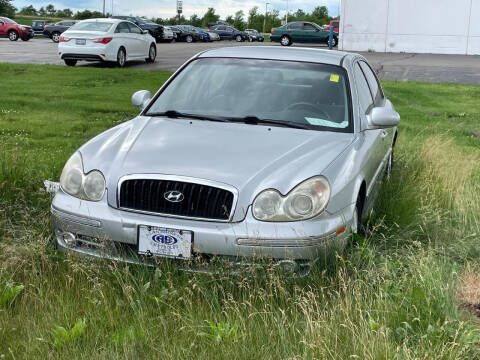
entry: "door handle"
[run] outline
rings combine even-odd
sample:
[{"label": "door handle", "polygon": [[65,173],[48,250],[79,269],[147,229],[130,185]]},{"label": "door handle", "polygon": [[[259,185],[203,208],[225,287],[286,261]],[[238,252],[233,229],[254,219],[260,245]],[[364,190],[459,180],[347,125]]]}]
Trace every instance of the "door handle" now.
[{"label": "door handle", "polygon": [[385,140],[388,135],[388,132],[384,130],[381,131],[381,136],[382,140]]}]

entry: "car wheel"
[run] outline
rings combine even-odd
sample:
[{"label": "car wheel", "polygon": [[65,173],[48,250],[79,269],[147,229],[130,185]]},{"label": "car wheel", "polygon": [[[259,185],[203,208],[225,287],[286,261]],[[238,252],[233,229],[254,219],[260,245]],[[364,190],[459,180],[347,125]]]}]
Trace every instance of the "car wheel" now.
[{"label": "car wheel", "polygon": [[193,41],[193,37],[190,35],[189,34],[186,38],[186,42],[188,43],[192,43]]},{"label": "car wheel", "polygon": [[17,41],[19,36],[17,32],[13,30],[12,30],[8,32],[8,37],[10,41]]},{"label": "car wheel", "polygon": [[392,151],[389,156],[387,162],[385,169],[385,175],[388,180],[391,176],[392,171],[394,164],[394,154],[393,149],[392,147]]},{"label": "car wheel", "polygon": [[125,66],[126,60],[126,53],[124,48],[120,48],[117,54],[117,65],[122,68]]},{"label": "car wheel", "polygon": [[151,63],[155,62],[156,56],[156,48],[154,44],[151,44],[150,48],[149,49],[149,55],[147,59],[146,60],[147,63]]},{"label": "car wheel", "polygon": [[354,234],[358,234],[359,230],[359,220],[358,203],[355,207],[352,219],[351,228],[351,233]]},{"label": "car wheel", "polygon": [[290,46],[292,42],[291,41],[290,37],[286,35],[283,35],[280,40],[281,45],[284,46]]},{"label": "car wheel", "polygon": [[[337,46],[338,40],[335,36],[332,39],[332,48]],[[326,42],[327,46],[329,46],[329,37],[327,37]]]},{"label": "car wheel", "polygon": [[237,35],[236,37],[236,41],[238,42],[242,42],[242,36],[241,35]]},{"label": "car wheel", "polygon": [[52,33],[52,34],[51,38],[53,42],[57,43],[59,42],[60,34],[59,32],[56,32]]},{"label": "car wheel", "polygon": [[65,59],[64,61],[67,66],[75,66],[77,62],[77,60],[73,59]]}]

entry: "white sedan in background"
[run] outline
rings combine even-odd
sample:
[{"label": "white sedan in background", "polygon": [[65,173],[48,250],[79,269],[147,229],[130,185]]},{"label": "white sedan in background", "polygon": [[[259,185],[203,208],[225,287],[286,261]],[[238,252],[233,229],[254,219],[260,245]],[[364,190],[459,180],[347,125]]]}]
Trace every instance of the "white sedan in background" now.
[{"label": "white sedan in background", "polygon": [[143,60],[154,63],[157,52],[155,39],[146,31],[144,31],[132,22],[118,19],[91,19],[79,22],[63,33],[59,40],[58,53],[67,66],[75,66],[78,61],[101,61],[116,62],[118,66],[123,67],[127,61],[134,60]]}]

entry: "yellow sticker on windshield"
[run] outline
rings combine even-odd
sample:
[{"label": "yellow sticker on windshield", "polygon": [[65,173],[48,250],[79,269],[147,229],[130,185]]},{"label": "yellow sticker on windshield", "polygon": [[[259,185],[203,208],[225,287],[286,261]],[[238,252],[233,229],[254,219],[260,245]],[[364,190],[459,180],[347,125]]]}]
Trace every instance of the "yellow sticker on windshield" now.
[{"label": "yellow sticker on windshield", "polygon": [[339,80],[339,75],[335,74],[331,74],[330,77],[330,81],[333,82],[337,82],[338,84]]}]

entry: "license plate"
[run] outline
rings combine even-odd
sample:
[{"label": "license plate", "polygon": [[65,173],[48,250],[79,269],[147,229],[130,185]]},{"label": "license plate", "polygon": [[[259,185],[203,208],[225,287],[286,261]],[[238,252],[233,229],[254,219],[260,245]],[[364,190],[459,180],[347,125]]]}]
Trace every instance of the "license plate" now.
[{"label": "license plate", "polygon": [[84,45],[86,44],[86,40],[84,39],[76,39],[76,45]]},{"label": "license plate", "polygon": [[140,225],[138,233],[138,253],[144,255],[165,257],[187,259],[191,258],[192,240],[193,233],[189,231],[150,226]]}]

